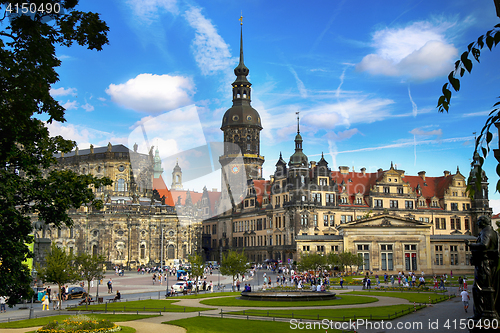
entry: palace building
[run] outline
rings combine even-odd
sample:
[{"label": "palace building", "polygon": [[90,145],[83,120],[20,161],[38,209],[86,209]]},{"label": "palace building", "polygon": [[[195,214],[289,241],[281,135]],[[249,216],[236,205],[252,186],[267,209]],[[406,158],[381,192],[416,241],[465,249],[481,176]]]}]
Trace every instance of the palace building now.
[{"label": "palace building", "polygon": [[[249,71],[243,61],[243,40],[241,36],[240,45],[240,61],[235,70],[236,79],[233,84],[233,105],[223,116],[221,129],[224,133],[224,143],[237,145],[244,165],[230,162],[238,152],[226,152],[220,159],[225,180],[241,170],[246,170],[246,196],[239,202],[232,202],[232,206],[219,205],[215,216],[202,222],[202,245],[206,260],[218,260],[223,252],[229,249],[245,250],[250,262],[261,263],[267,259],[285,262],[299,260],[302,253],[322,253],[348,251],[363,256],[364,263],[360,270],[397,272],[402,271],[423,271],[427,273],[461,272],[471,273],[470,252],[466,250],[464,240],[474,241],[478,231],[476,223],[478,215],[490,214],[487,177],[483,174],[480,190],[470,199],[467,192],[466,179],[457,168],[456,173],[444,171],[442,176],[427,176],[425,170],[416,175],[409,175],[391,165],[387,170],[380,169],[370,173],[364,168],[357,171],[342,166],[337,170],[331,170],[323,156],[319,161],[309,161],[304,149],[307,144],[302,139],[298,117],[294,151],[287,162],[280,153],[274,174],[267,180],[263,179],[261,172],[264,160],[259,151],[259,133],[262,128],[258,111],[251,107],[251,86],[246,77]],[[228,183],[235,187],[231,182],[223,182],[223,193],[231,193]],[[470,172],[475,172],[479,159],[476,155]]]}]

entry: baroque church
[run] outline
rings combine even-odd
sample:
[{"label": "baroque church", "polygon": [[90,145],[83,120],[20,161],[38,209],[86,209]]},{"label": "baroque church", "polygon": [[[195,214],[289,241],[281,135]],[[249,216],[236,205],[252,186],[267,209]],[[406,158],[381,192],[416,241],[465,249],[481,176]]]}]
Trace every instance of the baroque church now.
[{"label": "baroque church", "polygon": [[[457,169],[454,174],[445,170],[441,176],[427,176],[423,170],[416,175],[408,175],[391,164],[389,168],[370,172],[363,168],[358,171],[342,166],[332,171],[323,155],[319,161],[310,161],[304,151],[307,146],[300,133],[300,124],[298,116],[293,152],[287,162],[281,153],[272,176],[266,180],[261,173],[264,159],[260,154],[260,132],[263,128],[259,113],[251,105],[251,84],[247,78],[249,70],[244,63],[242,30],[240,36],[240,60],[234,71],[236,78],[232,85],[232,105],[223,116],[221,128],[224,138],[223,155],[219,157],[221,168],[221,192],[204,188],[202,193],[183,189],[181,165],[174,166],[170,190],[166,185],[158,149],[151,148],[148,154],[137,153],[137,145],[131,150],[121,144],[76,151],[58,157],[59,167],[99,176],[106,176],[114,181],[112,186],[94,189],[94,193],[106,203],[99,212],[85,206],[70,212],[74,222],[73,228],[44,229],[39,233],[71,251],[105,255],[108,264],[135,268],[142,265],[159,265],[162,260],[167,265],[171,259],[187,258],[188,254],[201,253],[206,260],[219,261],[222,253],[230,249],[243,250],[251,263],[262,263],[269,260],[286,263],[299,260],[302,253],[338,253],[347,251],[363,256],[363,265],[358,269],[383,272],[422,271],[428,274],[450,272],[471,273],[470,254],[465,247],[464,240],[475,241],[477,216],[490,214],[487,177],[483,173],[479,191],[470,200],[466,188],[466,177]],[[477,168],[479,155],[472,164],[472,173]]]}]

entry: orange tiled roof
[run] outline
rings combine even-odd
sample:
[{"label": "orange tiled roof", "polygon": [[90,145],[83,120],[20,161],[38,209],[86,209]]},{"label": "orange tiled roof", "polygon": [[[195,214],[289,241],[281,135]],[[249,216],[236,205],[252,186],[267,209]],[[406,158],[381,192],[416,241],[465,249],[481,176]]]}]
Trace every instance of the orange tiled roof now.
[{"label": "orange tiled roof", "polygon": [[165,204],[170,206],[174,206],[174,203],[171,192],[170,192],[165,184],[164,180],[163,180],[161,174],[158,178],[154,178],[153,181],[153,189],[157,190],[160,196],[161,197],[165,196]]}]

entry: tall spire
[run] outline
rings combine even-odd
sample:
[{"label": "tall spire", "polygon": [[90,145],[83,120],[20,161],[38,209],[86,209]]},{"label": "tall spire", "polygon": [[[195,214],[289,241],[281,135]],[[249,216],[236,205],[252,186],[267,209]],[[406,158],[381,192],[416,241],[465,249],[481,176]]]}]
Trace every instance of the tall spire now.
[{"label": "tall spire", "polygon": [[297,118],[297,134],[300,134],[299,119],[299,113],[298,111],[296,112]]}]

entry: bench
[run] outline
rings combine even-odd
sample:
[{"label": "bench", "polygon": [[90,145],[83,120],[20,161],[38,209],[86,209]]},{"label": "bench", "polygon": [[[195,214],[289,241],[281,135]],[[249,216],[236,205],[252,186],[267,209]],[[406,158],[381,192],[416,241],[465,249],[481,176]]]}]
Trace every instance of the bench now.
[{"label": "bench", "polygon": [[122,299],[117,299],[114,298],[110,299],[105,300],[109,303],[118,302],[116,301],[120,302],[121,300]]}]

